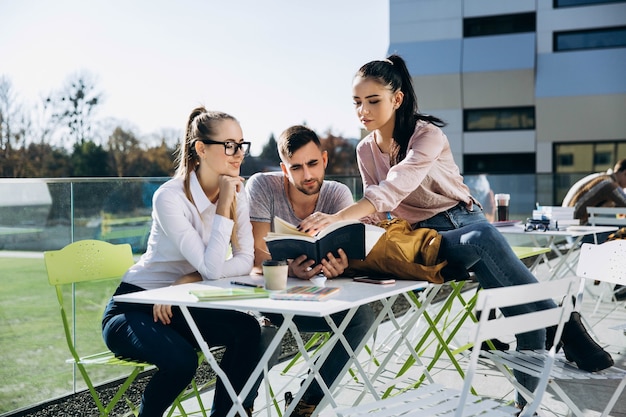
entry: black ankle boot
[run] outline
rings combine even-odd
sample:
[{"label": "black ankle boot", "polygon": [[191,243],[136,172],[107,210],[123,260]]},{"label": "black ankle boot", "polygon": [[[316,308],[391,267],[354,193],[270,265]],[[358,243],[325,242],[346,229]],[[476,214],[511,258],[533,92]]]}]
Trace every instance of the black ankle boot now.
[{"label": "black ankle boot", "polygon": [[596,372],[610,367],[614,365],[614,361],[608,352],[607,352],[592,339],[583,325],[581,315],[577,312],[572,312],[570,319],[564,326],[562,338],[564,352],[567,360],[575,362],[578,368],[590,372]]},{"label": "black ankle boot", "polygon": [[[553,343],[557,327],[558,326],[552,326],[547,328],[546,329],[546,345],[545,349],[550,350],[553,345]],[[559,340],[558,344],[557,344],[555,352],[557,352],[558,353],[563,346],[563,344],[562,340]]]}]

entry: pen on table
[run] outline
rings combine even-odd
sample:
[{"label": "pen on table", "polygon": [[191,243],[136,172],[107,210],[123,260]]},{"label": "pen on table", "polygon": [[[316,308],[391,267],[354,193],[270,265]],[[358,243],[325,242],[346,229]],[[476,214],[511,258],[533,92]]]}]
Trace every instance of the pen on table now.
[{"label": "pen on table", "polygon": [[245,286],[248,287],[259,288],[263,288],[263,285],[259,285],[250,283],[235,281],[233,281],[229,282],[233,285]]}]

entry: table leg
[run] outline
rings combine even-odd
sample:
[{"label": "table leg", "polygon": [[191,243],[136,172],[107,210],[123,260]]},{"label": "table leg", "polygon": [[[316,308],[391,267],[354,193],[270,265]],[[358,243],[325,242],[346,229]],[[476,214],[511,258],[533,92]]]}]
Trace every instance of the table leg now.
[{"label": "table leg", "polygon": [[227,376],[220,366],[210,350],[209,346],[204,339],[190,313],[187,306],[181,305],[180,308],[188,324],[206,359],[211,367],[221,380],[225,387],[233,402],[233,406],[226,417],[234,417],[238,411],[241,415],[246,415],[241,398],[245,398],[243,395],[240,399],[235,391]]}]

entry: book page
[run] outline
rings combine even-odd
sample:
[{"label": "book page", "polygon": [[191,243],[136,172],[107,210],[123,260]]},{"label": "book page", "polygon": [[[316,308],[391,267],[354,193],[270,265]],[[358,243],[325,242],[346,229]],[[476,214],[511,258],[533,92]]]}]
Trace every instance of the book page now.
[{"label": "book page", "polygon": [[377,226],[373,225],[366,224],[365,229],[365,255],[367,256],[371,250],[385,232],[385,229]]},{"label": "book page", "polygon": [[310,236],[306,233],[302,232],[298,230],[296,226],[277,216],[275,216],[273,220],[274,226],[274,234],[279,235],[277,234],[288,235],[299,235]]},{"label": "book page", "polygon": [[314,236],[320,239],[336,230],[337,230],[345,226],[353,224],[358,224],[361,222],[357,220],[342,220],[344,221],[339,221],[332,224],[320,231]]}]

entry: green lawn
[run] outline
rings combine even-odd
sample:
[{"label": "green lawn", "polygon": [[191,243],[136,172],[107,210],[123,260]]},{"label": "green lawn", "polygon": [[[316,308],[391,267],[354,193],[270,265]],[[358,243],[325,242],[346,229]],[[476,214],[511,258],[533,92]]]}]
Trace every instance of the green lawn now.
[{"label": "green lawn", "polygon": [[[0,369],[0,414],[70,393],[73,389],[73,366],[65,362],[70,356],[65,341],[54,287],[48,284],[43,258],[18,258],[0,257],[0,351],[2,358]],[[109,281],[95,284],[81,284],[76,290],[79,302],[76,307],[77,315],[76,322],[79,348],[84,352],[94,353],[105,349],[100,330],[101,313],[118,283]],[[89,374],[95,377],[95,383],[107,381],[121,375],[124,370],[96,369]],[[84,385],[78,374],[78,390],[84,389]],[[66,301],[71,302],[71,292],[67,290]]]}]

